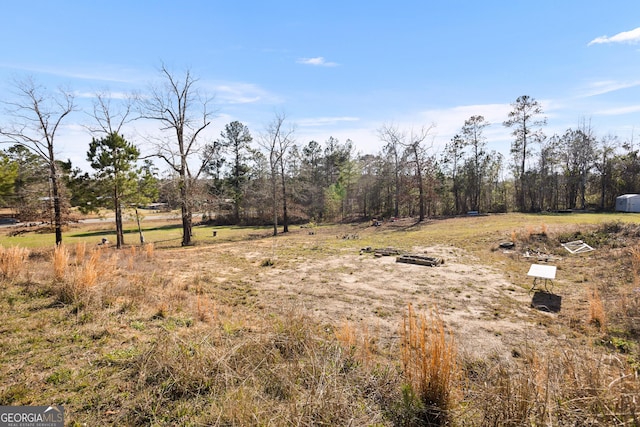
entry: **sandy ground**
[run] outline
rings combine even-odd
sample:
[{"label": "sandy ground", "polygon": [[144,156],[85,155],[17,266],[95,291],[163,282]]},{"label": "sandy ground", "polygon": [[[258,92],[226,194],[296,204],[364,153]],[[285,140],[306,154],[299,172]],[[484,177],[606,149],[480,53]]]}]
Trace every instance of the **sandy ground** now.
[{"label": "sandy ground", "polygon": [[[436,306],[448,329],[454,333],[459,351],[477,357],[508,357],[527,343],[544,343],[549,334],[540,316],[551,322],[557,314],[547,313],[531,308],[532,295],[526,286],[515,286],[501,272],[486,266],[481,261],[458,248],[442,246],[413,248],[412,253],[444,258],[444,264],[434,267],[398,263],[395,256],[376,257],[369,253],[360,254],[355,247],[335,255],[313,258],[297,257],[281,262],[276,258],[274,267],[259,268],[257,276],[251,279],[252,286],[262,305],[269,309],[293,308],[317,317],[321,323],[337,327],[347,322],[357,329],[366,330],[382,345],[397,345],[403,317],[409,303],[419,312],[427,313]],[[252,242],[250,246],[231,244],[217,245],[215,250],[229,256],[241,258],[255,265],[274,255],[274,249],[269,239]],[[217,265],[216,280],[223,284],[226,275],[237,273],[237,268],[226,268]],[[521,284],[529,284],[525,276]]]}]

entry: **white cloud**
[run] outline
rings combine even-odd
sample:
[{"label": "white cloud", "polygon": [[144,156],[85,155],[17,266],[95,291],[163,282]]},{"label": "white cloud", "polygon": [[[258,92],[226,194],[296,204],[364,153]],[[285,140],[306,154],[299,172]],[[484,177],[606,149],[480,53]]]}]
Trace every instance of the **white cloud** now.
[{"label": "white cloud", "polygon": [[4,68],[17,71],[23,73],[48,75],[66,79],[76,79],[90,81],[98,81],[114,83],[130,84],[148,80],[148,76],[138,71],[138,70],[115,64],[97,64],[93,66],[96,70],[89,68],[89,65],[71,67],[59,65],[32,65],[24,63],[16,63],[0,62],[0,68]]},{"label": "white cloud", "polygon": [[622,43],[635,44],[640,43],[640,27],[639,27],[629,31],[621,32],[611,37],[605,36],[598,37],[589,42],[588,45],[589,46],[596,44],[617,43]]},{"label": "white cloud", "polygon": [[211,89],[214,93],[217,101],[224,104],[247,104],[256,103],[260,101],[265,101],[275,103],[281,102],[277,98],[255,84],[234,82],[228,83],[219,83],[212,86]]},{"label": "white cloud", "polygon": [[109,99],[126,100],[132,97],[131,93],[119,92],[100,92],[74,91],[75,98],[83,98],[92,99],[96,98],[97,93],[104,96]]},{"label": "white cloud", "polygon": [[297,124],[302,127],[309,127],[320,126],[333,125],[342,122],[354,122],[360,119],[356,117],[345,116],[340,117],[326,117],[308,118],[304,118],[296,121]]},{"label": "white cloud", "polygon": [[600,95],[619,90],[634,87],[640,85],[640,81],[629,81],[625,82],[610,80],[606,80],[604,81],[598,81],[590,83],[585,94],[583,96],[587,97],[592,96]]},{"label": "white cloud", "polygon": [[308,65],[319,66],[330,67],[334,67],[338,65],[337,63],[333,62],[327,62],[324,57],[315,57],[313,58],[301,58],[297,60],[297,63]]},{"label": "white cloud", "polygon": [[601,110],[594,113],[594,115],[614,116],[635,113],[640,112],[640,105],[632,105],[630,106],[620,107]]}]

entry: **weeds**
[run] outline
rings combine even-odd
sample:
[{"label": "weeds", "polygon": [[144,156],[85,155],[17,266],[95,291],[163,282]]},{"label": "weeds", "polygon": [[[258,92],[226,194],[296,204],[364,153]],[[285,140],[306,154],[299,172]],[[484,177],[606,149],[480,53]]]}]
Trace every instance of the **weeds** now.
[{"label": "weeds", "polygon": [[453,405],[453,398],[456,393],[455,387],[458,375],[457,354],[452,336],[446,333],[442,319],[433,312],[429,316],[416,314],[409,303],[408,311],[403,320],[402,337],[402,363],[404,375],[408,385],[419,399],[420,419],[430,424],[444,425],[447,420],[447,412]]},{"label": "weeds", "polygon": [[197,306],[197,318],[202,322],[208,323],[216,320],[217,316],[215,306],[214,304],[212,308],[212,304],[209,299],[200,294],[199,292],[196,296],[197,300],[196,304]]},{"label": "weeds", "polygon": [[[81,303],[84,304],[89,304],[89,294],[98,284],[99,278],[103,276],[107,271],[113,271],[113,265],[101,262],[102,250],[93,248],[88,259],[83,255],[81,259],[76,254],[76,262],[80,262],[75,267],[71,278],[67,279],[67,271],[69,255],[63,245],[59,245],[54,251],[54,291],[59,301],[65,304]],[[82,252],[82,246],[79,251]]]},{"label": "weeds", "polygon": [[0,273],[2,278],[11,281],[18,277],[26,268],[26,262],[29,256],[29,250],[25,248],[15,247],[6,248],[0,245]]},{"label": "weeds", "polygon": [[153,243],[148,243],[144,245],[144,251],[147,259],[149,259],[153,258],[154,254],[154,249],[155,247]]},{"label": "weeds", "polygon": [[270,258],[266,259],[264,259],[260,264],[261,267],[270,267],[274,266],[275,262]]},{"label": "weeds", "polygon": [[54,281],[59,282],[64,280],[67,269],[69,262],[69,253],[67,249],[63,244],[60,244],[55,246],[53,254],[53,269]]},{"label": "weeds", "polygon": [[84,261],[86,253],[86,242],[82,241],[83,242],[77,242],[75,246],[75,262],[76,266],[81,265]]},{"label": "weeds", "polygon": [[345,319],[340,326],[334,333],[335,337],[340,345],[344,353],[348,360],[349,365],[356,364],[368,367],[374,358],[374,354],[377,350],[375,346],[375,338],[370,335],[368,326],[364,324],[360,326],[359,331],[352,323]]},{"label": "weeds", "polygon": [[[4,372],[4,385],[0,387],[1,405],[31,404],[47,399],[54,387],[57,398],[69,407],[70,425],[92,424],[98,407],[106,425],[392,425],[397,426],[442,425],[477,427],[535,425],[638,425],[640,388],[637,335],[640,292],[636,292],[640,262],[640,249],[620,250],[615,266],[625,271],[603,277],[596,290],[587,295],[588,304],[579,303],[583,290],[560,288],[568,293],[561,315],[552,317],[558,331],[511,355],[461,356],[438,314],[418,315],[410,305],[399,337],[393,332],[379,340],[370,323],[317,318],[306,313],[308,295],[301,293],[290,311],[281,305],[287,294],[263,295],[258,280],[287,273],[288,257],[273,269],[259,269],[259,262],[270,255],[266,252],[254,262],[215,263],[232,256],[222,251],[153,252],[153,244],[122,257],[76,245],[71,263],[60,247],[60,274],[54,273],[54,287],[67,295],[38,291],[50,285],[51,251],[25,258],[20,271],[47,271],[41,284],[37,275],[25,283],[12,283],[3,272],[0,289],[0,302],[5,308],[1,322],[0,365],[21,368]],[[611,267],[610,253],[574,258],[585,263],[605,262]],[[395,322],[396,307],[375,320]],[[562,268],[568,277],[571,268],[569,258]],[[520,339],[504,331],[504,341]],[[602,329],[584,328],[585,320]],[[596,335],[603,345],[590,347]],[[519,225],[509,224],[503,234]],[[137,262],[145,257],[158,262]],[[309,278],[300,284],[309,288]],[[571,329],[570,322],[583,326]],[[72,307],[55,302],[71,302]]]},{"label": "weeds", "polygon": [[640,286],[640,246],[635,246],[630,249],[631,262],[633,281],[634,286]]},{"label": "weeds", "polygon": [[606,330],[606,322],[605,311],[603,303],[598,290],[594,288],[589,294],[588,298],[589,306],[589,314],[588,323],[594,325],[598,329],[602,331]]}]

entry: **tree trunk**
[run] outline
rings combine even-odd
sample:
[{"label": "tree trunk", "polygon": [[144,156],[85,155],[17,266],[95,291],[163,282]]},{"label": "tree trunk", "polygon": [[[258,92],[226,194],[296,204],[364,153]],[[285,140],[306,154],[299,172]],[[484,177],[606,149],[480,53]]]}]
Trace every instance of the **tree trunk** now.
[{"label": "tree trunk", "polygon": [[122,215],[119,197],[115,197],[114,203],[115,205],[115,213],[116,235],[116,248],[119,249],[124,245]]},{"label": "tree trunk", "polygon": [[418,164],[417,171],[417,175],[419,191],[419,221],[422,222],[425,218],[425,204],[424,187],[421,170],[420,166]]},{"label": "tree trunk", "polygon": [[186,176],[181,176],[181,180],[182,180],[180,188],[181,200],[181,207],[182,225],[183,231],[182,242],[182,246],[190,246],[192,243],[191,239],[192,235],[192,215],[191,208],[189,203],[188,194],[188,185]]},{"label": "tree trunk", "polygon": [[278,225],[278,221],[277,198],[277,185],[276,181],[277,179],[275,175],[275,171],[274,169],[273,174],[274,174],[272,182],[272,187],[273,209],[273,236],[276,236],[278,233],[277,227]]},{"label": "tree trunk", "polygon": [[[284,171],[284,165],[281,163],[281,185],[282,189],[283,207],[283,233],[287,233],[289,231],[288,226],[288,221],[289,223],[288,217],[287,200],[286,183],[286,179]],[[283,162],[282,158],[281,162]]]},{"label": "tree trunk", "polygon": [[395,218],[399,217],[399,207],[400,191],[400,187],[399,166],[397,161],[396,159],[395,166],[395,181],[394,208],[394,216]]},{"label": "tree trunk", "polygon": [[114,203],[115,220],[116,230],[116,248],[119,249],[124,245],[123,231],[122,214],[121,206],[117,184],[114,189],[114,195],[113,193]]},{"label": "tree trunk", "polygon": [[55,235],[56,247],[62,243],[62,211],[59,190],[59,183],[57,177],[57,173],[54,159],[53,146],[49,144],[50,166],[50,174],[51,188],[53,200],[54,218]]},{"label": "tree trunk", "polygon": [[141,227],[140,218],[137,207],[135,208],[135,212],[137,224],[139,235],[140,242],[141,246],[144,245],[145,242],[143,234]]}]

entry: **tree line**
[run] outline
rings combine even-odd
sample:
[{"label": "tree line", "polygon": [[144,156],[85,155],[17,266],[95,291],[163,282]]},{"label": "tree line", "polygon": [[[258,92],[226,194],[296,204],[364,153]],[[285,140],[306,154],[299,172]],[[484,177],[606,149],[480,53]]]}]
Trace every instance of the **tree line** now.
[{"label": "tree line", "polygon": [[[24,220],[45,219],[54,225],[57,245],[62,241],[62,226],[73,206],[85,212],[107,206],[115,212],[117,248],[124,244],[122,209],[155,201],[181,210],[182,245],[192,244],[193,213],[199,213],[205,221],[233,224],[272,224],[274,235],[294,222],[349,220],[414,216],[421,221],[430,216],[513,211],[531,212],[582,209],[612,210],[617,195],[639,191],[640,158],[633,140],[620,141],[616,135],[597,136],[587,120],[561,134],[544,135],[546,122],[541,104],[530,96],[518,96],[502,125],[512,130],[511,158],[490,149],[485,130],[490,124],[481,114],[467,118],[458,132],[439,152],[432,147],[433,125],[408,130],[388,123],[377,129],[382,148],[376,154],[358,154],[351,140],[295,141],[295,128],[284,113],[275,113],[273,120],[255,135],[240,120],[228,123],[217,139],[205,135],[213,119],[212,98],[203,93],[189,70],[179,75],[162,66],[160,83],[151,87],[146,96],[121,99],[104,92],[95,94],[86,157],[93,170],[87,173],[55,156],[60,127],[77,108],[71,91],[50,92],[30,78],[15,83],[14,97],[4,102],[7,121],[0,124],[0,139],[7,147],[0,151],[0,201]],[[122,130],[135,119],[158,123],[158,133],[143,139],[150,152],[142,157],[138,144],[126,139]],[[153,159],[166,167],[167,173],[160,175]]]}]

